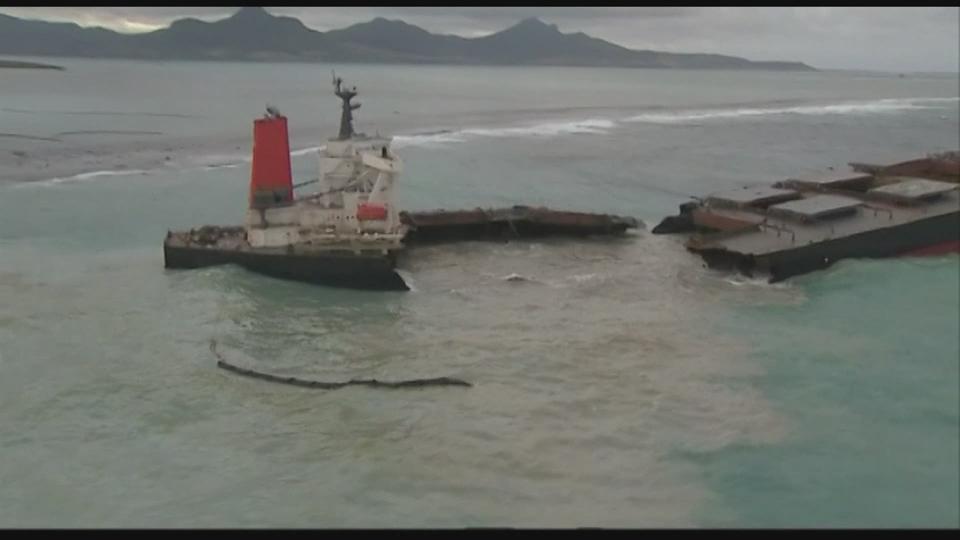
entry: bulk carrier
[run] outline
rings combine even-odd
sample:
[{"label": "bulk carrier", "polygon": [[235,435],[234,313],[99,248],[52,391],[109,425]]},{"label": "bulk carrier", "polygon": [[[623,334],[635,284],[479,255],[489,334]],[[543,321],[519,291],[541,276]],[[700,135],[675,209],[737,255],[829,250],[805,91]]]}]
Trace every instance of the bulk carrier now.
[{"label": "bulk carrier", "polygon": [[850,258],[878,258],[908,255],[935,255],[960,251],[960,152],[949,152],[884,166],[851,162],[851,172],[835,172],[813,177],[787,179],[767,186],[744,188],[718,193],[681,205],[679,215],[667,217],[651,231],[655,234],[689,233],[686,249],[701,256],[709,267],[754,276],[765,276],[771,282],[826,268],[839,260]]},{"label": "bulk carrier", "polygon": [[[206,226],[185,231],[168,231],[164,243],[165,268],[186,269],[232,264],[272,277],[346,288],[378,290],[408,290],[408,286],[397,272],[398,256],[412,245],[465,240],[494,240],[561,235],[567,236],[620,235],[641,225],[635,218],[517,206],[510,208],[455,211],[401,212],[395,202],[395,189],[404,164],[391,148],[391,138],[355,133],[352,114],[361,104],[351,102],[357,95],[356,86],[349,89],[334,75],[334,89],[342,104],[339,132],[319,152],[319,179],[294,185],[292,175],[287,118],[270,106],[265,117],[254,120],[253,151],[248,206],[243,226]],[[295,188],[319,183],[317,192],[297,197]]]}]

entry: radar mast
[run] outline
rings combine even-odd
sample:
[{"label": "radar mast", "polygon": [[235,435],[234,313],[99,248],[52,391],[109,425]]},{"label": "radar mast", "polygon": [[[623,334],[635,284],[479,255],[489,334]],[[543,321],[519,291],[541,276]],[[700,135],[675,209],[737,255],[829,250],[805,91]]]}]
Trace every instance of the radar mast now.
[{"label": "radar mast", "polygon": [[342,88],[343,79],[336,76],[334,71],[333,78],[335,93],[342,101],[342,109],[338,140],[343,140],[350,139],[355,133],[353,127],[353,115],[352,111],[360,108],[362,104],[358,103],[353,104],[349,101],[358,95],[356,85],[349,89]]}]

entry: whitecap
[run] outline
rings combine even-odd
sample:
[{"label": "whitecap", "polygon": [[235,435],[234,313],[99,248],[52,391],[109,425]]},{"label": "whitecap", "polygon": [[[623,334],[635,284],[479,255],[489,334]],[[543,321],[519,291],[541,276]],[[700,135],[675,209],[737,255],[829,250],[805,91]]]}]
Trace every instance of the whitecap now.
[{"label": "whitecap", "polygon": [[68,183],[82,182],[104,177],[123,176],[141,176],[150,174],[150,171],[138,169],[127,169],[123,170],[108,170],[92,171],[78,174],[66,177],[58,177],[45,180],[30,182],[26,182],[16,185],[19,187],[36,186],[34,187],[52,186]]},{"label": "whitecap", "polygon": [[456,130],[446,130],[417,134],[394,136],[395,147],[416,146],[433,146],[456,143],[462,143],[474,138],[501,138],[552,137],[577,134],[602,134],[617,126],[616,122],[608,119],[596,118],[590,119],[548,122],[526,125],[482,128],[467,128]]},{"label": "whitecap", "polygon": [[809,116],[826,115],[880,114],[907,110],[930,109],[940,108],[933,104],[955,102],[959,98],[904,98],[900,99],[883,99],[868,101],[813,105],[801,105],[786,107],[748,107],[684,110],[673,112],[644,113],[626,118],[626,122],[639,122],[661,124],[680,124],[721,119],[732,119],[786,115],[805,115]]}]

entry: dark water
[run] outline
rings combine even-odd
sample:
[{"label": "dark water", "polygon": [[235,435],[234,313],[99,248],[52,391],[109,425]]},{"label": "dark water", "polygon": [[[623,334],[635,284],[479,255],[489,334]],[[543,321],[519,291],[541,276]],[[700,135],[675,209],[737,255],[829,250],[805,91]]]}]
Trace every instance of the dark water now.
[{"label": "dark water", "polygon": [[[291,118],[297,180],[316,174],[315,148],[333,131],[337,112],[326,66],[66,61],[66,72],[0,72],[0,134],[0,166],[0,379],[0,525],[20,526],[954,526],[959,526],[958,258],[849,262],[775,287],[706,271],[673,239],[641,233],[622,241],[469,244],[425,250],[403,270],[416,290],[407,294],[344,291],[275,281],[231,268],[166,273],[162,268],[161,238],[168,228],[240,221],[245,203],[250,123],[268,100]],[[396,146],[407,164],[399,194],[407,209],[525,203],[635,215],[652,225],[691,195],[867,161],[886,162],[958,146],[958,80],[823,73],[757,73],[624,70],[337,66],[361,91],[360,129],[397,135]],[[322,393],[247,380],[217,370],[207,345],[212,337],[231,361],[272,372],[317,379],[459,377],[475,387],[383,392],[358,387]]]}]

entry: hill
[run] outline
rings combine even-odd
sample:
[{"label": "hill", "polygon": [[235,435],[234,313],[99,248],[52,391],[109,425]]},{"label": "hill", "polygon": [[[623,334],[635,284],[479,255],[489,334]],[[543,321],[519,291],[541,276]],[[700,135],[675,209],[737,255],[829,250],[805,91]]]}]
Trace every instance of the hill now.
[{"label": "hill", "polygon": [[258,7],[244,7],[228,18],[212,22],[188,18],[174,21],[169,27],[142,34],[123,34],[102,28],[83,28],[76,24],[27,20],[0,14],[0,54],[12,55],[144,59],[420,63],[495,65],[535,65],[702,69],[814,70],[801,62],[759,62],[737,57],[703,53],[689,54],[629,49],[579,32],[567,34],[536,18],[526,19],[509,28],[487,36],[474,38],[435,34],[401,21],[379,18],[342,29],[322,32],[308,28],[296,18],[275,16]]}]

